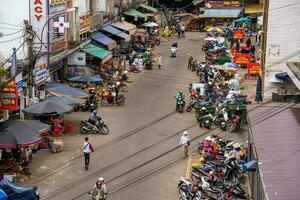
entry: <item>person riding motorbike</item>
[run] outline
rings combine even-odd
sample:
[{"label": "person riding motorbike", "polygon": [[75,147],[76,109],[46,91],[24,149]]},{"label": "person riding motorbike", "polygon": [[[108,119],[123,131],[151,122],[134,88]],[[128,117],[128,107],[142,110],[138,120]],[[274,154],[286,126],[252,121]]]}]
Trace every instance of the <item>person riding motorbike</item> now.
[{"label": "person riding motorbike", "polygon": [[182,90],[179,90],[177,94],[176,93],[176,107],[178,110],[178,103],[177,103],[179,100],[183,100],[184,102],[185,96]]},{"label": "person riding motorbike", "polygon": [[100,177],[96,183],[92,193],[92,200],[105,200],[107,196],[107,191],[106,184],[104,182],[104,178],[102,177]]},{"label": "person riding motorbike", "polygon": [[107,90],[103,89],[102,90],[100,94],[101,97],[104,97],[110,94],[109,93]]},{"label": "person riding motorbike", "polygon": [[96,125],[97,120],[99,117],[97,115],[97,110],[93,110],[91,113],[90,118],[89,116],[88,122],[92,124],[92,125]]}]

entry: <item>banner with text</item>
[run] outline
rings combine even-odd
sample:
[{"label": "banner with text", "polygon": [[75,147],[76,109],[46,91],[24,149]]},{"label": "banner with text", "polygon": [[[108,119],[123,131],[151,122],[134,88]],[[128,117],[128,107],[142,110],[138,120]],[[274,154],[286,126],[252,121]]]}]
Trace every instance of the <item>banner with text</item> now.
[{"label": "banner with text", "polygon": [[248,63],[248,75],[259,75],[260,73],[260,64],[258,63]]},{"label": "banner with text", "polygon": [[250,54],[238,53],[237,52],[234,56],[234,62],[239,65],[247,65],[250,61]]},{"label": "banner with text", "polygon": [[233,35],[234,39],[244,39],[245,35],[244,30],[233,30]]},{"label": "banner with text", "polygon": [[17,93],[17,89],[16,85],[14,81],[12,81],[8,86],[4,88],[0,95],[1,103],[0,108],[3,110],[17,110],[17,109],[18,101],[17,103],[18,98]]}]

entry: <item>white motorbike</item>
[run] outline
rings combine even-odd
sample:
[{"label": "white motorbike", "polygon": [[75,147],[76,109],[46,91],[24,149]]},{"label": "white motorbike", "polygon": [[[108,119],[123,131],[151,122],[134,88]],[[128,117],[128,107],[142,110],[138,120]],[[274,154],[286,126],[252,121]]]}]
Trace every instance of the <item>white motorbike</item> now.
[{"label": "white motorbike", "polygon": [[177,52],[177,48],[175,47],[171,47],[170,56],[173,57],[177,57],[178,56]]}]

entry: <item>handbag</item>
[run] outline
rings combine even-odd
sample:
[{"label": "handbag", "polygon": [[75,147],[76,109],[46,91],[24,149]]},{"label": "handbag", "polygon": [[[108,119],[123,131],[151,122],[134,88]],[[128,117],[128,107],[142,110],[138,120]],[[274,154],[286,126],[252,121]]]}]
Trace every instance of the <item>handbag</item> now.
[{"label": "handbag", "polygon": [[187,141],[187,145],[190,146],[190,141]]}]

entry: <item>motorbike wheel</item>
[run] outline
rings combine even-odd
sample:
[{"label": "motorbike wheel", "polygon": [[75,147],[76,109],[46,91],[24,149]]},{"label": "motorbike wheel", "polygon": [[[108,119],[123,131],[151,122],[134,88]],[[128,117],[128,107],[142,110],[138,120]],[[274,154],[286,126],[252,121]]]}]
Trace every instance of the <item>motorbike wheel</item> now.
[{"label": "motorbike wheel", "polygon": [[128,92],[128,86],[127,85],[123,85],[120,90],[123,92]]},{"label": "motorbike wheel", "polygon": [[231,132],[231,133],[235,131],[236,125],[234,122],[231,126],[229,131]]},{"label": "motorbike wheel", "polygon": [[81,126],[80,124],[79,130],[81,134],[86,134],[89,132],[85,129],[87,129],[85,125],[83,123]]},{"label": "motorbike wheel", "polygon": [[179,109],[178,109],[180,113],[183,113],[183,107],[179,107]]},{"label": "motorbike wheel", "polygon": [[192,112],[194,109],[194,107],[192,106],[188,106],[186,109],[187,112]]},{"label": "motorbike wheel", "polygon": [[107,135],[109,133],[109,129],[107,125],[105,124],[103,124],[103,125],[100,130],[100,131],[103,135]]},{"label": "motorbike wheel", "polygon": [[187,186],[185,185],[181,185],[179,188],[179,194],[185,194],[188,190]]},{"label": "motorbike wheel", "polygon": [[109,104],[107,100],[106,99],[102,99],[101,102],[102,107],[103,106],[107,106]]},{"label": "motorbike wheel", "polygon": [[125,99],[123,98],[119,98],[117,99],[117,103],[119,106],[123,106],[125,103]]}]

